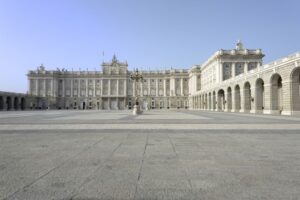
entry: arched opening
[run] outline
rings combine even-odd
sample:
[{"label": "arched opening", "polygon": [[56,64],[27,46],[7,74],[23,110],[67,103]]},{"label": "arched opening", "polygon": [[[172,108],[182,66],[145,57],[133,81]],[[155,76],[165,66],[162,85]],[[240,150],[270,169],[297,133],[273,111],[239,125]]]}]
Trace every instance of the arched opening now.
[{"label": "arched opening", "polygon": [[244,91],[243,89],[244,95],[244,110],[246,111],[250,111],[251,109],[251,99],[252,101],[251,92],[251,86],[249,82],[246,82],[244,85]]},{"label": "arched opening", "polygon": [[297,112],[297,114],[300,114],[300,81],[300,67],[298,67],[292,72],[291,77],[292,83],[291,81],[291,86],[292,90],[291,97],[292,110],[294,113]]},{"label": "arched opening", "polygon": [[255,105],[256,107],[254,108],[258,111],[263,111],[264,109],[264,81],[260,78],[256,80],[255,91],[256,92]]},{"label": "arched opening", "polygon": [[204,97],[204,109],[207,109],[207,105],[208,107],[207,102],[207,94],[203,95]]},{"label": "arched opening", "polygon": [[240,89],[239,85],[236,85],[235,88],[234,92],[235,96],[234,94],[235,104],[235,110],[238,111],[241,109],[241,102]]},{"label": "arched opening", "polygon": [[85,110],[86,106],[86,104],[87,103],[83,102],[82,105],[83,110]]},{"label": "arched opening", "polygon": [[25,98],[23,96],[21,99],[21,110],[25,110],[26,106]]},{"label": "arched opening", "polygon": [[212,109],[215,110],[216,108],[216,102],[217,104],[216,99],[216,95],[215,91],[213,91],[213,95],[211,96],[213,96],[212,101]]},{"label": "arched opening", "polygon": [[200,109],[202,109],[203,103],[203,99],[201,94],[200,96]]},{"label": "arched opening", "polygon": [[209,93],[208,97],[209,95],[208,99],[209,97],[208,104],[208,109],[211,110],[212,108],[211,104],[212,100],[211,93]]},{"label": "arched opening", "polygon": [[224,98],[225,96],[224,91],[225,90],[221,89],[218,91],[218,99],[217,104],[219,112],[220,111],[224,111],[224,104],[225,106],[224,102]]},{"label": "arched opening", "polygon": [[14,110],[18,110],[19,108],[19,99],[20,98],[16,97],[14,99]]},{"label": "arched opening", "polygon": [[12,100],[10,96],[9,95],[6,99],[6,104],[7,110],[11,110],[12,108]]},{"label": "arched opening", "polygon": [[283,109],[283,98],[282,83],[282,79],[280,75],[278,74],[274,74],[271,78],[271,110],[274,111],[279,111],[277,112],[281,113]]},{"label": "arched opening", "polygon": [[203,107],[202,107],[204,110],[207,102],[205,100],[205,94],[203,94],[202,97],[203,103]]},{"label": "arched opening", "polygon": [[229,112],[232,108],[232,94],[231,87],[228,87],[227,90],[227,102],[225,102],[227,105],[227,109]]},{"label": "arched opening", "polygon": [[0,111],[4,109],[4,103],[3,98],[4,97],[0,96]]}]

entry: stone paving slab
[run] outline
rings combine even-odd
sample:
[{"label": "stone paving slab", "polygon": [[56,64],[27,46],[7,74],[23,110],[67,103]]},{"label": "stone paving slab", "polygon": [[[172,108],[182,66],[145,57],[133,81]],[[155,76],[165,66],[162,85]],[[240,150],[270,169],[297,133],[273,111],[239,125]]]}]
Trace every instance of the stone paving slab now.
[{"label": "stone paving slab", "polygon": [[158,130],[162,129],[183,130],[197,130],[201,129],[210,130],[243,130],[247,129],[252,130],[300,130],[300,124],[184,124],[186,125],[178,124],[154,124],[156,125],[150,124],[151,125],[145,124],[121,124],[123,125],[115,124],[48,124],[30,125],[26,124],[22,125],[4,125],[0,124],[0,130],[53,130],[51,129],[58,130],[71,130],[73,129],[78,130],[101,129],[103,130],[108,129],[123,130],[123,129],[127,130],[132,129],[139,130],[143,129],[144,130],[153,129]]},{"label": "stone paving slab", "polygon": [[[0,199],[62,199],[66,200],[131,199],[141,200],[146,199],[223,199],[227,200],[254,199],[299,199],[300,193],[300,126],[295,121],[291,122],[288,117],[279,124],[275,123],[278,117],[267,118],[275,124],[255,124],[257,120],[254,116],[248,117],[249,123],[219,124],[178,124],[183,119],[171,119],[173,124],[163,124],[163,120],[158,124],[145,123],[141,124],[117,124],[125,117],[130,118],[130,113],[111,111],[107,111],[108,115],[116,115],[121,117],[115,120],[115,124],[77,124],[76,120],[69,119],[68,124],[36,124],[36,119],[40,118],[45,120],[72,116],[87,121],[99,114],[105,114],[105,112],[52,112],[45,113],[37,112],[30,116],[26,116],[27,124],[0,124]],[[225,114],[193,112],[186,111],[188,115],[203,116],[205,121],[226,121],[232,123],[242,117],[232,114]],[[20,118],[20,114],[4,119],[9,122]],[[179,116],[182,111],[169,111],[175,116]],[[159,112],[151,112],[160,120]],[[260,116],[258,120],[265,120]],[[99,121],[104,120],[99,116]]]}]

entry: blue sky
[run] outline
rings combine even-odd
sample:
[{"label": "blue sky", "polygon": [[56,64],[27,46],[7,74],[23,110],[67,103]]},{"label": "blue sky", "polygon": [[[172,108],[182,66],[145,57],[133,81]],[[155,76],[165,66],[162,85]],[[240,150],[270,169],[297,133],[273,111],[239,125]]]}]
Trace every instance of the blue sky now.
[{"label": "blue sky", "polygon": [[110,60],[115,52],[120,60],[128,60],[130,70],[136,67],[145,69],[188,68],[194,64],[200,64],[218,49],[228,49],[233,48],[237,40],[241,39],[246,48],[261,48],[266,55],[264,62],[266,63],[278,58],[283,57],[300,50],[300,16],[299,12],[300,1],[296,0],[254,0],[248,1],[234,0],[103,0],[0,0],[0,91],[27,92],[27,79],[26,74],[30,69],[34,69],[42,63],[48,69],[64,68],[68,69],[101,70],[100,65],[103,60]]}]

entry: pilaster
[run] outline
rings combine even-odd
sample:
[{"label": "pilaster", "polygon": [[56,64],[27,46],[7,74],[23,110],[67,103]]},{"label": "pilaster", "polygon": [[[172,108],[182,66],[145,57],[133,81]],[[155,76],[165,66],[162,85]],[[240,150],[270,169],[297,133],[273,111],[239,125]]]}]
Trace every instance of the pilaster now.
[{"label": "pilaster", "polygon": [[180,79],[180,85],[181,83],[180,87],[181,91],[180,89],[181,93],[181,96],[184,96],[184,94],[183,90],[184,92],[183,87],[183,78]]},{"label": "pilaster", "polygon": [[65,79],[63,79],[62,82],[62,97],[65,97]]},{"label": "pilaster", "polygon": [[265,93],[264,101],[265,105],[264,103],[264,109],[263,113],[266,114],[271,114],[271,84],[264,84],[264,95]]},{"label": "pilaster", "polygon": [[232,78],[235,78],[235,69],[236,65],[235,62],[232,62],[231,69],[231,71],[232,75],[231,73]]},{"label": "pilaster", "polygon": [[158,98],[159,94],[159,88],[158,79],[156,79],[156,95]]},{"label": "pilaster", "polygon": [[167,94],[166,87],[166,82],[167,82],[165,78],[163,81],[164,86],[163,90],[164,88],[164,95],[166,98]]},{"label": "pilaster", "polygon": [[73,77],[71,80],[71,97],[75,96],[74,95],[74,88],[72,87],[74,87],[73,83],[74,85],[73,81],[74,83]]},{"label": "pilaster", "polygon": [[[89,80],[90,79],[86,79],[85,82],[86,82],[85,93],[86,93],[85,96],[88,97],[89,93],[88,95],[89,90],[88,92],[89,88],[89,82],[88,84]],[[86,104],[87,104],[86,107],[87,109],[88,105],[88,101]]]},{"label": "pilaster", "polygon": [[93,80],[94,85],[93,90],[93,97],[96,97],[96,79]]},{"label": "pilaster", "polygon": [[[116,85],[117,89],[117,96],[119,96],[119,79],[117,79],[117,87]],[[118,100],[117,99],[117,101],[118,101]]]}]

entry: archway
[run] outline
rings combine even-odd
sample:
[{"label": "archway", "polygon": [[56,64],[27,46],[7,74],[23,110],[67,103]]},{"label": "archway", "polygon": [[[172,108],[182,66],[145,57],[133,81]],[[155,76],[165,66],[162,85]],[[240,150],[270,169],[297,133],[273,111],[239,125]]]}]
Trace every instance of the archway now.
[{"label": "archway", "polygon": [[256,105],[255,109],[258,111],[263,111],[264,109],[264,81],[260,78],[256,80],[255,91],[256,95],[254,96],[256,96],[255,101],[255,107]]},{"label": "archway", "polygon": [[220,111],[224,111],[224,100],[225,94],[223,89],[220,89],[218,92],[218,98],[217,102],[218,110]]},{"label": "archway", "polygon": [[18,110],[19,108],[19,99],[20,98],[16,97],[14,99],[14,110]]},{"label": "archway", "polygon": [[232,94],[231,87],[228,87],[227,90],[227,103],[226,101],[227,106],[227,110],[230,111],[232,108]]},{"label": "archway", "polygon": [[4,109],[4,103],[3,98],[4,97],[0,96],[0,111]]},{"label": "archway", "polygon": [[300,67],[299,67],[295,69],[294,70],[291,74],[291,81],[292,79],[291,86],[292,91],[291,96],[292,111],[294,112],[296,112],[298,111],[299,113],[296,114],[300,114],[300,82]]},{"label": "archway", "polygon": [[83,102],[82,105],[83,110],[85,110],[86,106],[86,104],[87,103]]},{"label": "archway", "polygon": [[201,94],[200,97],[201,102],[200,107],[201,111],[203,108],[203,94]]},{"label": "archway", "polygon": [[275,111],[279,111],[279,113],[281,113],[283,109],[283,98],[282,83],[282,79],[280,75],[278,74],[273,74],[271,78],[271,110]]},{"label": "archway", "polygon": [[235,104],[235,110],[238,111],[241,109],[241,102],[240,89],[239,85],[236,85],[235,88],[235,93],[234,91],[235,96],[234,94]]},{"label": "archway", "polygon": [[6,104],[7,110],[11,110],[12,108],[12,100],[10,96],[9,95],[6,99]]},{"label": "archway", "polygon": [[23,96],[21,99],[21,110],[25,110],[26,107],[25,102],[26,104],[25,99]]},{"label": "archway", "polygon": [[211,96],[213,96],[212,101],[212,109],[215,110],[216,108],[216,95],[215,91],[213,91],[213,95]]},{"label": "archway", "polygon": [[246,111],[250,111],[251,109],[251,86],[249,82],[246,82],[244,85],[244,91],[243,89],[244,95],[244,110]]},{"label": "archway", "polygon": [[208,105],[207,107],[207,94],[205,94],[204,97],[204,109],[207,109]]}]

